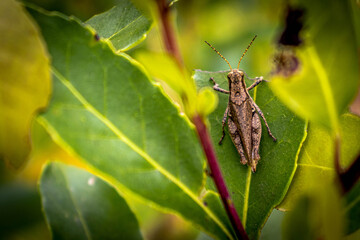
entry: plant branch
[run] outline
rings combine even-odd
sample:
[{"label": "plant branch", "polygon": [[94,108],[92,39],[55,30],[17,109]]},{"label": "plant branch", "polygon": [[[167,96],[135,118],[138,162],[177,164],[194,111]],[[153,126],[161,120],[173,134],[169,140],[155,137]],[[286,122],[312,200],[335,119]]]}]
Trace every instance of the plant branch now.
[{"label": "plant branch", "polygon": [[[205,124],[202,118],[197,114],[195,114],[192,119],[201,142],[203,150],[207,158],[208,165],[211,171],[212,176],[228,216],[235,232],[237,238],[247,240],[249,239],[247,235],[237,212],[234,205],[226,185],[220,169],[210,137]],[[162,36],[167,52],[173,56],[176,60],[180,68],[183,69],[183,61],[177,44],[175,35],[171,23],[169,13],[169,7],[167,4],[166,0],[157,0],[158,10],[159,10],[162,27]]]},{"label": "plant branch", "polygon": [[197,115],[193,118],[193,122],[195,126],[202,145],[204,151],[207,158],[208,164],[211,171],[211,174],[220,195],[228,216],[235,231],[236,235],[239,239],[249,239],[242,224],[234,205],[230,195],[227,188],[218,163],[213,146],[211,141],[206,127],[201,117]]},{"label": "plant branch", "polygon": [[180,68],[181,67],[183,66],[183,62],[180,51],[179,50],[175,35],[174,30],[171,25],[170,16],[170,9],[168,5],[166,0],[157,0],[157,3],[161,21],[162,29],[162,33],[163,41],[165,45],[167,52],[174,56]]}]

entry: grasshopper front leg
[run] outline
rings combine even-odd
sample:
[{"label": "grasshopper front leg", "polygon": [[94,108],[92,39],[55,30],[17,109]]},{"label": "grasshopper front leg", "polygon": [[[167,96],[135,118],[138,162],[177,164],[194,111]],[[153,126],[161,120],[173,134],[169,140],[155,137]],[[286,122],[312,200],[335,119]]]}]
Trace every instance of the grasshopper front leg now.
[{"label": "grasshopper front leg", "polygon": [[230,92],[230,91],[220,88],[218,84],[214,81],[213,77],[211,77],[210,80],[214,85],[213,88],[215,91],[221,92],[227,94],[231,93]]},{"label": "grasshopper front leg", "polygon": [[252,89],[262,82],[263,81],[267,81],[262,78],[264,77],[258,77],[254,79],[256,80],[249,88],[248,86],[247,91],[251,90]]},{"label": "grasshopper front leg", "polygon": [[[221,144],[225,136],[225,127],[227,120],[229,111],[229,107],[228,105],[224,113],[222,121],[222,136],[219,142],[219,146]],[[214,90],[227,94],[231,93],[227,90],[220,88],[218,84],[214,81],[213,77],[211,77],[210,80],[214,85],[213,88]]]}]

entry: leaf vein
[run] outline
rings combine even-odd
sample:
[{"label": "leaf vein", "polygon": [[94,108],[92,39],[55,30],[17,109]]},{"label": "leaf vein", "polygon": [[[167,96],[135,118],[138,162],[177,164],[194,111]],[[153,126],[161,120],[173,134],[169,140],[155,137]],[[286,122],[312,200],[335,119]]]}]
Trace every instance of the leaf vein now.
[{"label": "leaf vein", "polygon": [[77,89],[73,86],[71,82],[67,80],[64,76],[53,67],[51,68],[53,72],[60,81],[74,96],[77,100],[83,104],[85,109],[86,109],[107,126],[114,134],[118,136],[120,140],[130,147],[131,149],[142,157],[162,174],[187,194],[203,211],[207,213],[212,220],[221,228],[228,237],[232,239],[232,235],[226,227],[214,213],[207,207],[203,205],[194,192],[193,192],[185,185],[169,172],[165,169],[159,164],[150,156],[145,152],[137,145],[124,135],[110,120],[106,118],[86,100]]},{"label": "leaf vein", "polygon": [[121,32],[125,29],[127,28],[135,22],[142,17],[144,16],[140,15],[139,16],[130,22],[118,31],[116,32],[108,38],[110,40]]},{"label": "leaf vein", "polygon": [[91,235],[85,220],[82,215],[76,202],[73,197],[69,186],[68,179],[67,180],[66,176],[62,170],[61,168],[61,171],[60,171],[64,178],[67,191],[68,191],[69,195],[70,198],[78,215],[80,222],[84,229],[87,239],[92,239],[91,236]]}]

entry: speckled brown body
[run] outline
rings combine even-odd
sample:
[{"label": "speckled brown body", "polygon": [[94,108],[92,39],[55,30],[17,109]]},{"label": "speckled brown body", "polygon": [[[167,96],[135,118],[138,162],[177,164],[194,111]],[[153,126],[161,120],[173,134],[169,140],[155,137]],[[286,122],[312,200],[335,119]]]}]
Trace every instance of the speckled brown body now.
[{"label": "speckled brown body", "polygon": [[240,161],[243,165],[248,164],[251,168],[255,173],[257,164],[260,159],[259,151],[262,129],[259,114],[264,120],[266,126],[267,126],[269,134],[275,141],[276,139],[271,133],[265,118],[260,109],[250,96],[248,91],[258,85],[263,79],[259,77],[256,82],[248,88],[246,86],[243,72],[237,69],[234,69],[229,72],[228,76],[229,87],[230,91],[219,88],[215,82],[214,90],[224,93],[229,94],[229,101],[222,121],[223,127],[223,135],[219,143],[222,141],[225,134],[224,127],[227,123],[231,138],[240,156]]},{"label": "speckled brown body", "polygon": [[[210,79],[214,84],[213,89],[222,93],[229,94],[229,100],[222,122],[222,126],[223,134],[219,142],[220,145],[225,135],[224,128],[227,122],[231,138],[240,156],[240,162],[243,164],[248,164],[255,173],[257,164],[260,159],[259,151],[262,129],[259,115],[263,118],[269,134],[275,142],[277,140],[272,134],[265,118],[259,107],[256,104],[250,96],[248,91],[252,89],[263,81],[263,77],[255,78],[256,82],[247,88],[244,79],[244,72],[240,71],[239,69],[232,69],[230,64],[212,45],[205,41],[215,52],[227,62],[231,70],[227,75],[229,86],[229,91],[219,88],[219,86],[212,78]],[[255,36],[247,47],[239,61],[238,68],[242,59],[256,37]]]},{"label": "speckled brown body", "polygon": [[[228,127],[231,138],[240,155],[241,164],[247,164],[253,168],[251,169],[255,172],[257,163],[261,157],[258,152],[260,143],[260,139],[253,139],[253,126],[260,134],[261,139],[261,124],[258,116],[251,102],[252,100],[247,90],[244,79],[244,73],[234,68],[228,75],[229,88],[230,90],[228,108],[229,106],[228,121]],[[258,121],[253,122],[254,116]]]}]

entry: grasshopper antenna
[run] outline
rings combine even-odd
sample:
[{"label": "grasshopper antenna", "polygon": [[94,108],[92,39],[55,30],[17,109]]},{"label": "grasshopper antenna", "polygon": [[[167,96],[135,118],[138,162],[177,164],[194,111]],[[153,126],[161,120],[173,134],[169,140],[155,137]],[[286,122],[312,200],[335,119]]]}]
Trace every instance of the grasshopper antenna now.
[{"label": "grasshopper antenna", "polygon": [[232,69],[232,68],[230,64],[227,59],[214,48],[211,44],[206,41],[204,42],[209,45],[218,55],[226,61],[230,68],[231,71]]},{"label": "grasshopper antenna", "polygon": [[256,34],[244,52],[240,59],[238,64],[237,69],[239,69],[240,63],[242,59],[250,47],[257,36]]}]

